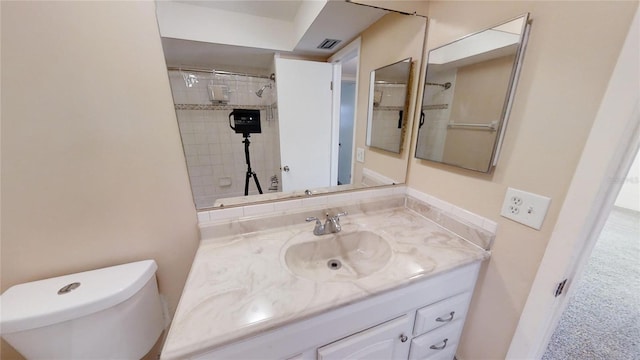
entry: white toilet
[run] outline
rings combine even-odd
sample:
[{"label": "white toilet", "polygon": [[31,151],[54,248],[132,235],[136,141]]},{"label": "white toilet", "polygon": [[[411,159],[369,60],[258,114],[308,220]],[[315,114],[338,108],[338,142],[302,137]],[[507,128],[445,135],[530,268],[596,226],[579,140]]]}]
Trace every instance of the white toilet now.
[{"label": "white toilet", "polygon": [[10,288],[0,296],[0,330],[2,337],[28,359],[140,359],[151,349],[164,329],[163,313],[155,276],[157,266],[154,260],[147,260],[22,284]]}]

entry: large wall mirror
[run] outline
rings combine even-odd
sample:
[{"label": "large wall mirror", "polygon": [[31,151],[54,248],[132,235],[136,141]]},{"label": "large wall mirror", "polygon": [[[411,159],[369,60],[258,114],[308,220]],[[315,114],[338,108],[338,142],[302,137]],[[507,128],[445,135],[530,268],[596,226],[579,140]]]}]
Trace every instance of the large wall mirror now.
[{"label": "large wall mirror", "polygon": [[411,72],[411,57],[398,62],[382,67],[372,71],[370,78],[369,103],[367,125],[367,146],[397,153],[402,152],[407,123],[406,118],[410,86]]},{"label": "large wall mirror", "polygon": [[486,30],[470,35],[451,43],[429,51],[415,157],[423,159],[453,165],[467,169],[483,172],[490,172],[495,162],[506,125],[519,68],[525,47],[530,15],[526,14],[517,18]]},{"label": "large wall mirror", "polygon": [[[356,150],[365,144],[366,130],[360,125],[366,118],[366,111],[360,110],[359,83],[368,82],[371,59],[386,48],[385,43],[411,41],[422,44],[427,20],[423,18],[343,1],[292,1],[156,1],[158,20],[173,98],[195,204],[198,210],[226,207],[258,202],[402,182],[406,175],[407,159],[390,159],[403,164],[382,167],[376,156],[356,162]],[[400,59],[417,55],[395,54]],[[374,159],[378,161],[376,172],[363,170],[375,168]],[[386,40],[391,31],[393,39]]]}]

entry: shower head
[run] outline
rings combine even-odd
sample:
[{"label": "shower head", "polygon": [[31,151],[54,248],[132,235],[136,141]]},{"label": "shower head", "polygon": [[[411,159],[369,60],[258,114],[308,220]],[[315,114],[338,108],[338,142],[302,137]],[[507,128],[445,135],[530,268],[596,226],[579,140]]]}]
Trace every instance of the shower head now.
[{"label": "shower head", "polygon": [[257,92],[256,90],[256,95],[261,98],[263,93],[266,87],[267,88],[272,88],[272,85],[270,84],[265,84],[267,85],[263,85]]}]

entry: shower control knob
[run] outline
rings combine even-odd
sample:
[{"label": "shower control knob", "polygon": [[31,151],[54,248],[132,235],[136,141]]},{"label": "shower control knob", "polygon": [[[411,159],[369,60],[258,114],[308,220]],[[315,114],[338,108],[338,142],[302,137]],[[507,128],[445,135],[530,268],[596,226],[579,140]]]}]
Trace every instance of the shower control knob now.
[{"label": "shower control knob", "polygon": [[284,166],[282,169],[283,171],[288,172],[290,171],[290,168],[288,166]]}]

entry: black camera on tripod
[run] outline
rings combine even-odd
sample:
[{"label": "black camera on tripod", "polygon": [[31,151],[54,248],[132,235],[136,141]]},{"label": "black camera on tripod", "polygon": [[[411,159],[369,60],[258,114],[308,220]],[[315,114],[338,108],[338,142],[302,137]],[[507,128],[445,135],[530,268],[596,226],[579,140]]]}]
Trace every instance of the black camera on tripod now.
[{"label": "black camera on tripod", "polygon": [[[247,196],[248,192],[250,179],[253,178],[259,193],[259,194],[263,194],[258,178],[255,172],[252,170],[251,165],[249,149],[250,143],[249,138],[251,133],[261,133],[260,118],[260,114],[259,110],[241,109],[234,109],[229,115],[229,126],[236,132],[234,133],[242,134],[244,138],[243,142],[244,146],[245,157],[247,168],[245,180],[244,195]],[[231,122],[233,116],[233,126]]]},{"label": "black camera on tripod", "polygon": [[[229,125],[236,133],[241,134],[245,137],[249,137],[249,134],[254,133],[261,133],[260,114],[260,110],[240,109],[234,109],[229,115]],[[232,122],[232,116],[233,118],[233,125]]]}]

